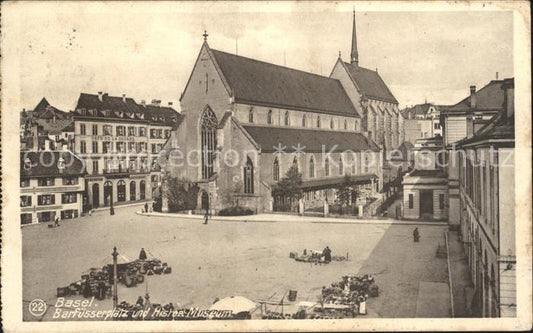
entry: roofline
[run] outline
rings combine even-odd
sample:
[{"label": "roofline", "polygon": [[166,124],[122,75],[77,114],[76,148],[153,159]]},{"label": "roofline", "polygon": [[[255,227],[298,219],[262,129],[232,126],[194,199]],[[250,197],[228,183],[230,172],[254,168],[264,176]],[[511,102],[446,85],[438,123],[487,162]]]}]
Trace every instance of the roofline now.
[{"label": "roofline", "polygon": [[284,66],[269,62],[252,58],[239,55],[237,55],[227,52],[215,49],[212,50],[215,51],[227,54],[236,57],[242,58],[256,62],[278,67],[281,68],[306,74],[311,75],[317,76],[321,78],[326,79],[338,81],[339,80],[330,77],[302,70]]},{"label": "roofline", "polygon": [[199,62],[202,51],[205,48],[214,65],[217,72],[221,78],[222,81],[229,95],[232,96],[231,89],[228,84],[227,81],[222,73],[218,64],[216,61],[216,57],[212,54],[209,46],[207,42],[208,41],[204,41],[198,54],[196,60],[190,73],[189,77],[181,95],[179,99],[179,100],[181,104],[182,99],[186,92],[190,84],[194,70]]},{"label": "roofline", "polygon": [[499,138],[501,139],[491,138],[477,139],[477,141],[475,137],[464,141],[463,143],[459,142],[457,143],[457,147],[461,149],[466,148],[478,146],[493,145],[512,145],[513,148],[515,144],[515,138]]},{"label": "roofline", "polygon": [[[264,103],[255,101],[251,101],[239,98],[235,98],[234,103],[239,104],[247,104],[257,106],[270,107],[282,109],[286,109],[298,111],[310,112],[314,112],[324,114],[330,114],[355,118],[361,118],[354,106],[355,113],[354,115],[350,114],[343,113],[331,111],[327,111],[316,109],[309,109],[293,106],[285,105],[270,103]],[[353,104],[350,100],[350,104],[354,105]]]},{"label": "roofline", "polygon": [[[357,67],[359,67],[376,73],[390,94],[392,97],[393,95],[393,101],[389,100],[370,95],[366,95],[366,93],[365,92],[365,97],[372,97],[371,99],[377,100],[390,103],[399,105],[399,103],[390,90],[385,82],[381,77],[377,71],[373,71],[364,67],[358,65]],[[342,63],[348,73],[349,76],[356,87],[358,91],[361,91],[360,87],[357,84],[355,80],[352,75],[351,75],[349,70],[347,70],[346,65],[349,63],[345,63],[342,59],[338,58]]]},{"label": "roofline", "polygon": [[[482,88],[476,91],[476,95],[477,94],[482,91],[489,86],[494,83],[500,83],[504,84],[506,80],[514,80],[514,76],[513,78],[508,78],[500,80],[492,80],[488,82],[490,83],[485,84]],[[464,102],[466,102],[466,100],[472,96],[470,95],[468,95],[468,96],[462,99],[462,100],[455,104],[449,107],[452,108]]]}]

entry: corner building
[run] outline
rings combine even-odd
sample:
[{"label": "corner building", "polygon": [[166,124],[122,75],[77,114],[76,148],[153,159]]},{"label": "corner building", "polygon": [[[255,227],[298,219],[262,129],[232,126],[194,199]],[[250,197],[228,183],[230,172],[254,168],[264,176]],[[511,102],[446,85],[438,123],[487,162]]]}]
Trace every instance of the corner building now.
[{"label": "corner building", "polygon": [[154,100],[150,106],[143,101],[140,105],[127,96],[116,97],[101,92],[97,95],[81,93],[73,115],[75,136],[74,152],[85,161],[87,170],[86,181],[87,195],[86,204],[94,208],[111,205],[111,200],[117,204],[152,199],[153,191],[160,185],[160,168],[157,162],[157,157],[164,143],[170,136],[170,131],[178,122],[180,115],[173,108],[160,106],[160,101]]}]

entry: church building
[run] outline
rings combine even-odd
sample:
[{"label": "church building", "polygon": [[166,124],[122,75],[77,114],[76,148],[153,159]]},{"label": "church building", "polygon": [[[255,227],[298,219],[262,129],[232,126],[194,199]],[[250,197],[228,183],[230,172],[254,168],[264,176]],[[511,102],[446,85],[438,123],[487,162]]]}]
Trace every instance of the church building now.
[{"label": "church building", "polygon": [[383,147],[397,147],[402,139],[402,123],[398,103],[377,72],[359,67],[358,61],[354,14],[354,24],[351,63],[346,63],[339,57],[330,77],[318,75],[212,49],[207,42],[207,32],[188,81],[180,98],[182,119],[174,128],[164,148],[165,177],[175,177],[197,184],[199,188],[196,210],[210,208],[214,214],[227,207],[236,205],[252,209],[255,213],[294,210],[294,206],[286,208],[285,199],[279,192],[278,184],[293,164],[302,175],[303,203],[304,210],[335,202],[337,187],[348,179],[366,200],[382,190]]}]

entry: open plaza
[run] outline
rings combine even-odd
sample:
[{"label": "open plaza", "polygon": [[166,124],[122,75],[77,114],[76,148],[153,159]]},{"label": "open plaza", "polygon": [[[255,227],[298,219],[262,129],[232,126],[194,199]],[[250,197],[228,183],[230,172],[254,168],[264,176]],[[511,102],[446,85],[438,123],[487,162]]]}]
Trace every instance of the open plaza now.
[{"label": "open plaza", "polygon": [[[297,290],[297,300],[316,302],[323,286],[328,287],[346,275],[373,275],[381,293],[367,301],[367,317],[450,317],[447,259],[436,258],[437,247],[445,244],[446,226],[438,223],[414,225],[390,220],[359,220],[354,223],[336,223],[326,220],[279,215],[270,222],[266,220],[212,220],[205,226],[199,218],[138,215],[141,206],[137,206],[117,208],[115,215],[110,216],[108,210],[97,211],[93,215],[63,221],[60,227],[48,228],[45,223],[22,228],[23,260],[23,311],[25,320],[61,320],[53,317],[57,303],[56,289],[79,279],[80,275],[93,267],[99,268],[112,262],[111,254],[115,245],[122,256],[137,260],[141,247],[146,250],[148,257],[157,257],[172,267],[172,274],[146,276],[145,282],[131,288],[119,285],[118,300],[131,303],[148,292],[153,303],[165,304],[171,302],[178,307],[208,309],[216,297],[243,296],[255,301],[260,299],[278,302],[290,290]],[[334,255],[348,256],[348,261],[332,262],[326,265],[297,262],[289,257],[290,252],[302,253],[304,249],[322,250],[328,245]],[[29,313],[28,304],[35,299],[44,300],[49,307],[43,317],[34,317]],[[93,309],[112,310],[112,301],[109,297],[102,301],[94,300]],[[415,244],[411,233],[417,225],[421,235],[421,241]],[[83,299],[82,296],[68,296],[67,300]],[[280,306],[270,305],[271,310],[280,311]]]}]

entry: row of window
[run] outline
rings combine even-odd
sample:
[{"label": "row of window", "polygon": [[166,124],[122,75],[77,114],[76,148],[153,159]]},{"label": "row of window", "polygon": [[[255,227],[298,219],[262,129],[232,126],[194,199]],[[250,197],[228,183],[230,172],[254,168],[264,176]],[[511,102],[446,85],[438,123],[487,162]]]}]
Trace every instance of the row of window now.
[{"label": "row of window", "polygon": [[[493,235],[495,232],[499,212],[497,184],[498,170],[495,166],[490,163],[480,162],[472,162],[470,158],[463,159],[459,158],[460,179],[465,192],[472,202],[478,213],[483,217],[479,219],[491,227]],[[498,158],[495,154],[494,159]],[[465,165],[463,166],[463,161]]]},{"label": "row of window", "polygon": [[[55,194],[44,194],[37,196],[37,205],[40,206],[47,205],[51,205],[55,204]],[[77,192],[68,192],[62,194],[61,204],[65,204],[76,203],[77,201]],[[28,207],[32,205],[32,196],[26,195],[20,196],[20,207]]]},{"label": "row of window", "polygon": [[[104,141],[102,144],[102,152],[103,154],[116,152],[121,153],[131,152],[129,153],[143,152],[147,150],[147,142],[127,142],[129,143],[119,141],[115,143],[115,151],[112,150],[112,142],[108,141]],[[84,154],[87,153],[87,145],[86,141],[81,140],[80,143],[80,153]],[[99,153],[99,141],[92,141],[92,153]],[[152,153],[160,152],[153,148],[152,148]],[[158,144],[158,146],[162,146],[162,144]],[[154,145],[151,146],[154,147]]]},{"label": "row of window", "polygon": [[[280,163],[278,157],[275,157],[273,165],[273,181],[280,181]],[[315,159],[312,155],[309,160],[308,167],[308,178],[315,178]],[[324,168],[325,176],[328,177],[332,175],[331,170],[331,162],[329,157],[327,157],[324,162]],[[338,175],[342,177],[345,173],[344,161],[342,157],[339,157],[338,162]],[[369,163],[368,158],[369,157],[365,156],[365,162],[363,166],[364,173],[369,173]],[[350,173],[355,174],[356,172],[356,167],[357,163],[355,162],[351,164],[352,169]],[[296,157],[294,157],[292,165],[298,167],[298,161]]]},{"label": "row of window", "polygon": [[[105,158],[104,161],[104,171],[110,172],[118,170],[119,172],[136,171],[150,171],[149,159],[145,158],[130,158],[129,161],[123,158]],[[92,174],[99,174],[99,160],[92,160]],[[153,159],[151,168],[155,168],[157,165],[157,159]]]},{"label": "row of window", "polygon": [[[119,125],[115,127],[115,132],[117,136],[126,136],[126,132],[128,136],[138,136],[142,137],[146,136],[146,127],[142,127],[128,126]],[[93,124],[91,127],[91,135],[98,135],[101,133],[107,136],[113,136],[113,125],[103,125],[100,133],[98,124]],[[151,129],[151,138],[168,138],[170,135],[170,130],[156,129]],[[86,124],[81,123],[80,126],[80,135],[87,135],[87,128]]]},{"label": "row of window", "polygon": [[[267,114],[267,124],[271,125],[274,123],[273,116],[273,111],[269,110]],[[284,122],[283,122],[285,126],[290,126],[290,116],[289,111],[286,111],[284,115]],[[310,125],[306,115],[304,114],[301,121],[301,126],[304,127],[313,126]],[[252,107],[249,111],[248,118],[249,123],[254,123],[254,111]],[[320,116],[317,116],[315,126],[316,124],[316,128],[322,128],[322,122]],[[332,118],[329,125],[330,129],[335,129],[335,123],[333,118]],[[343,125],[344,130],[348,130],[348,122],[345,118],[344,123],[344,127]],[[354,124],[354,131],[359,131],[357,121]]]},{"label": "row of window", "polygon": [[[38,222],[51,222],[55,220],[56,212],[52,211],[53,212],[37,212],[37,218]],[[60,213],[61,219],[65,219],[76,218],[80,215],[77,209],[69,209],[67,210],[62,210]],[[24,213],[20,214],[21,224],[28,224],[32,223],[32,213]]]},{"label": "row of window", "polygon": [[[52,177],[48,177],[44,178],[39,178],[38,181],[38,186],[54,186],[56,181],[56,179]],[[79,181],[78,177],[63,177],[62,180],[62,184],[65,185],[75,185],[79,184]],[[30,179],[21,179],[20,182],[20,187],[22,188],[31,186],[30,185]]]}]

